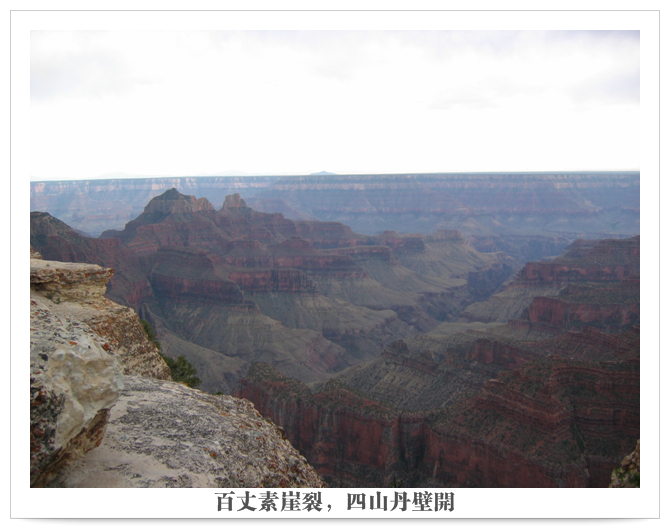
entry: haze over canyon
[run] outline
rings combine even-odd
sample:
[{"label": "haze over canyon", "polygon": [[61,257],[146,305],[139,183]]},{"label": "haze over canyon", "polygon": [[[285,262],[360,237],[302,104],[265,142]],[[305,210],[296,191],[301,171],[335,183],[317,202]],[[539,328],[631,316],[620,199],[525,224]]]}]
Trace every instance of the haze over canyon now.
[{"label": "haze over canyon", "polygon": [[106,286],[106,299],[134,310],[154,328],[163,354],[173,359],[182,356],[196,368],[202,391],[248,398],[262,415],[282,428],[290,442],[330,486],[485,487],[607,487],[614,468],[635,448],[639,438],[640,310],[640,172],[484,173],[390,175],[316,175],[289,177],[224,177],[32,182],[30,244],[47,261],[96,264],[114,270]]}]

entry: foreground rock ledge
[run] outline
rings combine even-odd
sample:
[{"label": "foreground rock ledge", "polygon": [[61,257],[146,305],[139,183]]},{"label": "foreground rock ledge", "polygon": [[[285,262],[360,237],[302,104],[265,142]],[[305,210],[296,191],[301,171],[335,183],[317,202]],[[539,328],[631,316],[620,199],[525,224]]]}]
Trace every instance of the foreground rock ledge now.
[{"label": "foreground rock ledge", "polygon": [[114,271],[94,265],[44,261],[31,248],[30,381],[31,398],[30,463],[31,487],[324,487],[325,483],[290,444],[280,428],[260,416],[247,400],[213,396],[172,381],[169,369],[147,337],[136,313],[105,298],[105,285]]},{"label": "foreground rock ledge", "polygon": [[208,487],[213,488],[234,487],[326,487],[325,483],[286,438],[282,429],[260,415],[249,401],[226,396],[214,396],[178,383],[127,375],[119,400],[112,410],[104,438],[100,446],[63,471],[49,486],[54,487]]},{"label": "foreground rock ledge", "polygon": [[86,324],[80,313],[92,310],[104,289],[104,282],[111,276],[112,270],[88,265],[74,265],[31,259],[30,339],[30,482],[33,487],[43,486],[60,467],[101,443],[110,409],[117,400],[122,382],[120,360],[106,339]]}]

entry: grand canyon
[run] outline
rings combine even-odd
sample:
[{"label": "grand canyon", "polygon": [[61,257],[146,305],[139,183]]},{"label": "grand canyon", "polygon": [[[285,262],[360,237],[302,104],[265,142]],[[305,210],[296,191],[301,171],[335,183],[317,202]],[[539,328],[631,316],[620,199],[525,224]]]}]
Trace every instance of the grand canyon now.
[{"label": "grand canyon", "polygon": [[84,263],[114,270],[106,279],[105,299],[134,311],[154,329],[165,357],[183,357],[195,367],[204,393],[229,395],[251,401],[261,415],[281,428],[291,443],[314,469],[329,487],[608,487],[615,467],[637,447],[640,436],[640,299],[639,172],[608,173],[478,173],[395,175],[316,175],[289,177],[226,177],[45,182],[32,183],[30,244],[47,262]]}]

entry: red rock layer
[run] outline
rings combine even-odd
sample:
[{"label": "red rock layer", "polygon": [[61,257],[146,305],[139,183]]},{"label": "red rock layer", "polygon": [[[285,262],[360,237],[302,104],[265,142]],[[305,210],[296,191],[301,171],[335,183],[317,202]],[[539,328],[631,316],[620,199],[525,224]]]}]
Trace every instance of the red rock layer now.
[{"label": "red rock layer", "polygon": [[632,265],[596,266],[575,266],[567,264],[553,263],[534,262],[528,263],[520,273],[518,279],[525,281],[541,281],[545,282],[564,281],[603,281],[622,280],[635,274],[639,274],[639,268]]},{"label": "red rock layer", "polygon": [[380,245],[387,246],[396,252],[403,253],[422,253],[425,249],[424,236],[420,235],[413,236],[401,235],[395,232],[388,231],[372,239]]},{"label": "red rock layer", "polygon": [[157,296],[163,296],[174,301],[189,299],[200,301],[205,304],[214,302],[225,304],[244,304],[245,298],[239,287],[235,282],[218,279],[209,279],[203,278],[193,279],[185,277],[169,276],[154,272],[150,279],[152,288]]},{"label": "red rock layer", "polygon": [[618,331],[640,323],[640,307],[639,302],[621,304],[617,303],[571,303],[558,298],[536,297],[520,320],[514,322],[516,328],[530,328],[534,327],[556,332],[561,332],[572,329],[580,329],[586,326],[594,326],[607,331]]},{"label": "red rock layer", "polygon": [[247,291],[254,292],[279,292],[302,293],[317,293],[316,288],[312,281],[300,270],[285,268],[280,269],[231,271],[228,275],[229,279],[235,283],[241,288]]},{"label": "red rock layer", "polygon": [[499,341],[484,338],[476,340],[473,348],[466,354],[466,361],[475,361],[486,364],[493,364],[508,369],[515,369],[527,362],[539,358],[539,354],[532,351],[525,350],[517,346]]},{"label": "red rock layer", "polygon": [[[407,486],[534,487],[607,487],[611,470],[639,434],[639,343],[632,334],[639,334],[639,329],[624,336],[608,336],[593,330],[572,334],[559,348],[581,338],[604,350],[613,345],[621,359],[616,361],[583,361],[555,356],[538,359],[551,341],[544,341],[536,352],[486,339],[478,340],[466,359],[514,368],[487,382],[474,398],[459,402],[439,414],[405,413],[370,399],[332,381],[320,392],[312,395],[304,385],[280,375],[269,366],[254,365],[235,393],[252,401],[262,414],[284,427],[289,438],[324,478],[335,486],[387,486],[398,477]],[[391,347],[383,355],[389,360],[397,360],[403,367],[429,372],[434,369],[429,358],[409,358]]]},{"label": "red rock layer", "polygon": [[636,236],[629,239],[613,239],[598,241],[588,240],[578,240],[569,246],[561,257],[547,262],[535,262],[527,263],[516,278],[521,281],[563,282],[568,281],[621,281],[640,274],[640,237]]}]

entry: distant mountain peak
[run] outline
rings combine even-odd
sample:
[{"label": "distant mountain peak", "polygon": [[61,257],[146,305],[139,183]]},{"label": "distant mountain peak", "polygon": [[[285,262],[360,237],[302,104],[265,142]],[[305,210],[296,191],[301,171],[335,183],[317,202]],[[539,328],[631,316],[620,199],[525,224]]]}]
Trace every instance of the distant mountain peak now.
[{"label": "distant mountain peak", "polygon": [[310,176],[317,176],[332,175],[336,175],[336,173],[329,172],[325,171],[321,171],[319,172],[311,173]]},{"label": "distant mountain peak", "polygon": [[247,207],[246,203],[241,197],[242,196],[238,193],[226,196],[223,204],[223,208],[236,208]]},{"label": "distant mountain peak", "polygon": [[166,200],[177,200],[181,198],[187,199],[189,197],[181,193],[174,187],[155,197],[155,199]]},{"label": "distant mountain peak", "polygon": [[181,194],[176,188],[172,188],[153,198],[145,207],[144,213],[158,213],[165,214],[183,212],[190,212],[210,210],[214,210],[214,208],[206,198],[196,199],[194,196]]}]

